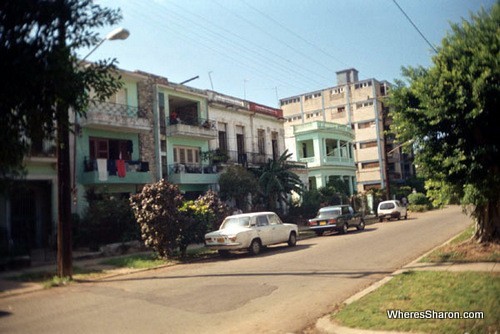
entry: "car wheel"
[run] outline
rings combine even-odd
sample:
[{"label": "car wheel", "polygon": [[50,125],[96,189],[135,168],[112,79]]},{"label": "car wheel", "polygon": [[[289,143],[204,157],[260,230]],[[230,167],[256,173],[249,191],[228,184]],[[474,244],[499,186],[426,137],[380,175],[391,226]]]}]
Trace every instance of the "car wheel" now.
[{"label": "car wheel", "polygon": [[401,213],[399,212],[398,211],[397,220],[399,220],[403,217],[401,217]]},{"label": "car wheel", "polygon": [[261,249],[261,244],[259,240],[258,239],[254,239],[251,244],[249,248],[249,252],[253,255],[256,255],[260,253]]},{"label": "car wheel", "polygon": [[408,219],[407,218],[407,212],[404,217],[404,220]]},{"label": "car wheel", "polygon": [[297,241],[297,237],[295,232],[291,232],[288,240],[288,246],[292,247],[296,245]]},{"label": "car wheel", "polygon": [[346,234],[348,231],[348,224],[346,223],[347,224],[343,224],[342,229],[340,231],[341,234]]},{"label": "car wheel", "polygon": [[365,229],[365,223],[362,219],[357,227],[357,230],[361,230],[360,231]]},{"label": "car wheel", "polygon": [[383,218],[379,218],[379,222],[383,222]]},{"label": "car wheel", "polygon": [[229,255],[229,251],[227,250],[218,250],[218,254],[222,257],[228,257]]}]

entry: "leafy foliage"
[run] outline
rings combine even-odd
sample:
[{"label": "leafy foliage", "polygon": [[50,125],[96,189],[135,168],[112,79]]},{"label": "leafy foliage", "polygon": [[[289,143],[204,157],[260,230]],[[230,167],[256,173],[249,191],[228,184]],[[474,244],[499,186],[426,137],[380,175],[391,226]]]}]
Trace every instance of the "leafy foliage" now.
[{"label": "leafy foliage", "polygon": [[169,183],[163,179],[154,184],[146,185],[141,192],[130,197],[130,203],[136,219],[141,229],[141,235],[145,245],[157,252],[160,257],[167,258],[172,256],[177,245],[177,241],[181,230],[181,213],[179,210],[183,205],[183,198],[177,186]]},{"label": "leafy foliage", "polygon": [[86,197],[89,205],[81,220],[75,220],[73,238],[75,246],[88,246],[93,249],[97,249],[99,246],[110,243],[131,241],[140,239],[140,231],[130,207],[128,199],[112,194],[96,194],[93,190],[89,190]]},{"label": "leafy foliage", "polygon": [[192,243],[204,243],[204,235],[210,230],[218,227],[223,219],[228,213],[229,209],[217,196],[214,192],[210,191],[194,201],[185,201],[177,186],[162,180],[157,183],[145,186],[141,193],[131,196],[130,203],[136,219],[141,228],[142,238],[145,244],[157,252],[160,257],[168,258],[173,256],[175,250],[179,248],[182,256],[186,255],[187,246]]},{"label": "leafy foliage", "polygon": [[[114,93],[121,85],[114,71],[115,60],[101,61],[87,67],[82,66],[76,55],[76,49],[95,45],[101,40],[93,29],[117,23],[121,18],[120,10],[111,10],[95,4],[90,0],[33,1],[21,0],[19,1],[1,1],[0,6],[0,69],[2,75],[0,86],[0,140],[3,144],[0,148],[0,177],[6,178],[22,167],[22,160],[29,150],[31,143],[53,138],[57,119],[62,120],[58,115],[62,112],[68,114],[68,107],[82,116],[89,102],[89,91],[96,91],[98,99],[103,99]],[[70,127],[67,119],[59,126]]]},{"label": "leafy foliage", "polygon": [[477,237],[479,241],[500,241],[500,151],[496,118],[499,109],[500,85],[500,48],[498,28],[500,24],[500,4],[496,2],[488,13],[484,10],[472,15],[470,21],[462,21],[461,25],[453,24],[451,33],[445,37],[437,55],[433,57],[433,65],[430,69],[418,68],[404,68],[403,73],[410,86],[400,81],[392,91],[390,101],[392,108],[393,123],[391,128],[400,143],[412,142],[419,173],[427,179],[446,184],[442,189],[458,195],[462,204],[472,205],[471,215],[478,221]]},{"label": "leafy foliage", "polygon": [[258,182],[260,194],[266,199],[266,207],[268,210],[275,211],[277,202],[278,203],[286,202],[287,196],[293,192],[301,194],[303,190],[303,185],[298,175],[291,170],[298,167],[287,160],[293,155],[286,150],[277,160],[268,160],[268,163],[257,172],[259,176]]},{"label": "leafy foliage", "polygon": [[255,195],[257,192],[258,185],[256,177],[252,173],[242,166],[229,166],[224,173],[221,174],[219,179],[220,193],[222,199],[227,200],[234,199],[237,207],[243,210],[246,210],[248,206],[247,199],[249,194]]}]

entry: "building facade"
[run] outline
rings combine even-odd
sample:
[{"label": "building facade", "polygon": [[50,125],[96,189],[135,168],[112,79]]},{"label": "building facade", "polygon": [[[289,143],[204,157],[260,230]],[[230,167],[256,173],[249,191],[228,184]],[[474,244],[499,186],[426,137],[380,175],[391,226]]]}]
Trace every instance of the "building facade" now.
[{"label": "building facade", "polygon": [[150,133],[153,128],[148,116],[152,114],[153,110],[141,106],[138,91],[138,84],[144,80],[143,76],[131,72],[121,71],[123,86],[120,90],[104,102],[95,101],[91,103],[84,117],[76,117],[74,136],[71,141],[73,145],[72,153],[73,206],[73,213],[83,214],[87,205],[86,194],[89,190],[98,193],[110,193],[126,197],[140,190],[144,184],[151,183],[154,179],[150,168],[154,163],[150,155],[145,154],[145,149],[153,149],[144,144],[141,135]]},{"label": "building facade", "polygon": [[354,159],[354,152],[353,148],[354,134],[350,127],[340,124],[318,121],[306,123],[293,126],[293,135],[295,139],[295,146],[291,151],[295,153],[298,158],[298,161],[307,163],[308,171],[308,185],[309,189],[317,189],[325,186],[331,181],[335,179],[343,181],[346,185],[351,195],[356,191],[356,169]]},{"label": "building facade", "polygon": [[212,119],[216,121],[217,138],[210,141],[210,150],[226,153],[227,157],[226,164],[240,164],[249,167],[257,167],[267,163],[269,159],[276,159],[284,152],[285,148],[282,111],[277,109],[211,91],[208,91],[209,112]]},{"label": "building facade", "polygon": [[[285,135],[287,139],[287,147],[291,147],[295,144],[294,126],[316,122],[331,122],[345,125],[351,128],[354,133],[353,153],[356,169],[357,192],[362,192],[372,188],[383,189],[388,189],[389,181],[400,182],[413,174],[407,157],[401,154],[401,148],[394,144],[392,139],[386,137],[385,132],[390,122],[387,116],[388,110],[383,100],[390,88],[389,82],[383,81],[378,81],[374,79],[359,80],[357,70],[353,68],[337,72],[337,86],[286,98],[279,100],[286,121],[285,126]],[[391,156],[386,155],[390,151]]]}]

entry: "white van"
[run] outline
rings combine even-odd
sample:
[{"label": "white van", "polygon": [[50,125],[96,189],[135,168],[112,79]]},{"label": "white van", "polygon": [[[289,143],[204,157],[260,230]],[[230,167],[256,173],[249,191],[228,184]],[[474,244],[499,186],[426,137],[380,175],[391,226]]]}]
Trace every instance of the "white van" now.
[{"label": "white van", "polygon": [[403,219],[407,219],[407,208],[401,204],[399,200],[391,200],[385,201],[379,203],[377,210],[377,214],[381,223],[385,219],[391,220],[391,218],[400,219],[403,217]]}]

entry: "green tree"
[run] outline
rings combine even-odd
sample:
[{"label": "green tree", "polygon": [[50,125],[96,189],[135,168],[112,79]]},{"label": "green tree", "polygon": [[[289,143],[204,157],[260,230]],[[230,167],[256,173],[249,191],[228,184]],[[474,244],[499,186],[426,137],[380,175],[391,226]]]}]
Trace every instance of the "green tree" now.
[{"label": "green tree", "polygon": [[22,0],[18,1],[1,1],[0,6],[0,69],[2,73],[0,84],[0,140],[2,144],[0,148],[0,180],[4,181],[22,173],[16,173],[22,166],[23,158],[29,150],[30,143],[57,137],[58,205],[58,273],[59,277],[72,276],[70,163],[69,154],[69,109],[78,114],[84,115],[90,99],[89,92],[94,91],[98,100],[103,100],[111,95],[122,85],[113,73],[114,61],[102,61],[90,66],[82,66],[76,55],[76,49],[96,45],[100,40],[97,33],[92,29],[117,23],[121,18],[120,11],[107,9],[95,4],[90,0],[65,0],[43,1]]},{"label": "green tree", "polygon": [[234,199],[237,207],[245,211],[248,206],[248,194],[256,195],[257,191],[258,185],[255,175],[242,166],[229,166],[224,173],[221,174],[219,179],[220,193],[221,198],[225,200]]},{"label": "green tree", "polygon": [[452,24],[450,33],[444,38],[430,68],[403,68],[403,74],[410,85],[400,81],[392,91],[390,99],[393,121],[391,128],[400,143],[412,142],[415,153],[415,163],[418,167],[418,172],[427,179],[447,185],[441,189],[458,194],[462,204],[470,208],[469,212],[477,224],[475,238],[480,242],[500,242],[500,142],[498,138],[497,114],[499,109],[500,87],[499,47],[500,5],[497,1],[489,11],[482,10],[472,15],[469,21],[464,20],[459,24]]},{"label": "green tree", "polygon": [[301,194],[303,189],[303,184],[298,175],[293,172],[292,169],[300,167],[287,160],[293,155],[286,150],[278,159],[268,160],[268,163],[262,168],[258,172],[259,177],[258,182],[261,195],[266,199],[267,209],[272,211],[276,211],[276,204],[286,202],[287,196],[293,192]]},{"label": "green tree", "polygon": [[[1,1],[0,6],[0,69],[2,76],[0,83],[0,140],[2,144],[0,148],[0,178],[5,179],[22,168],[22,161],[32,142],[54,138],[57,121],[61,121],[60,112],[68,115],[68,107],[83,116],[90,100],[89,93],[92,89],[100,100],[113,94],[122,85],[113,74],[115,60],[100,61],[91,66],[83,67],[75,54],[78,49],[95,45],[100,41],[99,36],[93,29],[117,23],[121,18],[120,11],[107,9],[95,4],[90,0],[74,0],[40,1],[21,0],[17,1]],[[62,119],[66,128],[70,125],[68,119]]]}]

